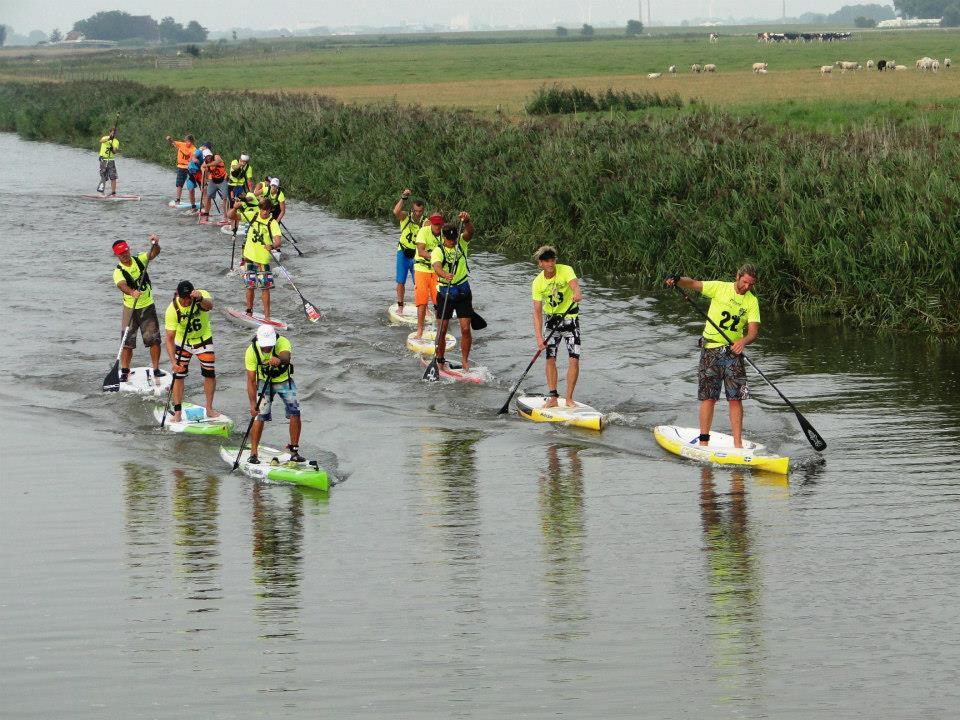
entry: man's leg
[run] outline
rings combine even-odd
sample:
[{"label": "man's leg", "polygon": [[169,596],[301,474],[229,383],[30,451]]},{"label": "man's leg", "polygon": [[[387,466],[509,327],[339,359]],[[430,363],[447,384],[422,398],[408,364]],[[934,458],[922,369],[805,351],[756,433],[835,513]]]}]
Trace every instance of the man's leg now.
[{"label": "man's leg", "polygon": [[213,404],[216,390],[216,378],[212,375],[205,375],[203,379],[204,391],[206,402],[206,414],[208,418],[214,418],[219,417],[220,413],[216,412],[213,408]]},{"label": "man's leg", "polygon": [[149,347],[149,351],[151,359],[152,366],[155,372],[159,369],[161,350],[161,346],[158,344],[154,344]]},{"label": "man's leg", "polygon": [[258,447],[265,423],[257,417],[254,421],[252,427],[250,441],[250,456],[256,456],[257,454]]},{"label": "man's leg", "polygon": [[270,291],[267,287],[261,290],[261,299],[263,307],[263,315],[265,320],[270,320]]},{"label": "man's leg", "polygon": [[[706,435],[710,433],[716,400],[708,399],[700,401],[699,416],[699,425],[701,434]],[[706,446],[709,443],[701,440],[700,445]]]},{"label": "man's leg", "polygon": [[298,414],[290,418],[289,431],[290,441],[290,445],[296,447],[299,445],[299,441],[301,430],[301,418]]},{"label": "man's leg", "polygon": [[472,339],[471,322],[470,318],[458,318],[461,331],[461,345],[462,367],[464,371],[469,371],[469,355],[472,344]]},{"label": "man's leg", "polygon": [[558,404],[558,400],[552,393],[556,392],[558,381],[558,371],[555,357],[547,357],[545,365],[546,379],[547,389],[549,394],[543,407],[556,407]]},{"label": "man's leg", "polygon": [[[184,378],[174,377],[172,388],[172,400],[174,407],[181,405],[183,400],[185,380]],[[172,422],[180,422],[182,418],[181,411],[175,409],[171,418]]]},{"label": "man's leg", "polygon": [[398,306],[402,306],[404,302],[405,284],[398,282],[396,285],[396,292],[397,302]]},{"label": "man's leg", "polygon": [[438,321],[438,326],[436,340],[435,350],[438,361],[443,360],[445,356],[446,340],[446,336],[449,320],[443,319]]},{"label": "man's leg", "polygon": [[573,407],[574,403],[573,397],[579,373],[579,358],[569,358],[568,372],[566,380],[566,403],[568,407]]},{"label": "man's leg", "polygon": [[734,447],[739,448],[743,447],[742,442],[743,408],[742,401],[738,400],[728,400],[729,406],[730,421],[734,443]]},{"label": "man's leg", "polygon": [[129,370],[132,361],[133,349],[124,345],[121,351],[120,358],[120,366],[121,370]]}]

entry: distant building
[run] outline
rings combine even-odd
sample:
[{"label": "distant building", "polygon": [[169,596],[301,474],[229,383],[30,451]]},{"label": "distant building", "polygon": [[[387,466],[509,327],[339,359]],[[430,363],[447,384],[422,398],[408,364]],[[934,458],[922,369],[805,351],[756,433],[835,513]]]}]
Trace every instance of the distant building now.
[{"label": "distant building", "polygon": [[877,23],[877,28],[913,28],[920,27],[939,26],[941,22],[941,18],[929,19],[914,19],[894,18],[896,19],[883,20]]}]

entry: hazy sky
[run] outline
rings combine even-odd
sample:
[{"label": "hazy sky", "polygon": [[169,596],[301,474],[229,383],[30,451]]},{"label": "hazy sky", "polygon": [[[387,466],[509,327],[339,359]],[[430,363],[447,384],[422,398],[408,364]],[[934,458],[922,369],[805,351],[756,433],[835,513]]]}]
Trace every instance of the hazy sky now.
[{"label": "hazy sky", "polygon": [[[398,25],[408,22],[446,25],[455,19],[469,17],[472,21],[494,25],[513,25],[522,24],[546,26],[559,21],[582,23],[590,19],[593,23],[622,22],[637,15],[637,0],[426,0],[361,0],[357,3],[308,0],[297,2],[265,2],[257,0],[166,0],[162,3],[122,2],[105,3],[96,0],[1,0],[0,21],[22,34],[35,28],[48,32],[54,28],[66,31],[78,20],[104,10],[119,9],[135,15],[149,14],[158,19],[169,14],[182,24],[195,19],[212,31],[241,27],[304,29],[314,26],[375,25]],[[689,0],[652,0],[653,20],[677,24],[681,19],[707,16],[711,6],[716,17],[779,17],[782,0]],[[787,15],[798,15],[805,11],[832,13],[843,5],[872,0],[805,0],[801,3],[787,1]],[[643,0],[645,22],[647,0]]]}]

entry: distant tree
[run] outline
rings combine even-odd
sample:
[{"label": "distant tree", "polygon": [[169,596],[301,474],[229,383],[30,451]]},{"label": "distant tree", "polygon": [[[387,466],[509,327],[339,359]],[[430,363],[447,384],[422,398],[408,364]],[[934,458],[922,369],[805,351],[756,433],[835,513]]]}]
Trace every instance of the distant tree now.
[{"label": "distant tree", "polygon": [[6,43],[7,29],[5,25],[0,25],[0,47],[4,47],[2,46]]},{"label": "distant tree", "polygon": [[120,41],[134,39],[155,40],[158,36],[158,23],[150,16],[135,16],[119,11],[100,12],[86,19],[77,21],[72,29],[79,32],[89,39]]},{"label": "distant tree", "polygon": [[854,19],[854,23],[855,27],[860,28],[873,28],[877,26],[877,21],[872,18],[870,18],[863,16],[859,16]]},{"label": "distant tree", "polygon": [[954,2],[953,4],[949,5],[944,8],[941,23],[941,27],[960,27],[960,2]]},{"label": "distant tree", "polygon": [[201,50],[198,46],[194,44],[190,44],[184,48],[184,52],[196,58],[200,57]]},{"label": "distant tree", "polygon": [[197,21],[193,20],[186,26],[185,33],[185,41],[190,42],[202,42],[206,41],[209,33],[207,29],[200,25]]},{"label": "distant tree", "polygon": [[584,23],[580,31],[580,34],[585,37],[592,37],[594,33],[594,29],[592,25]]},{"label": "distant tree", "polygon": [[161,19],[158,28],[158,32],[160,41],[166,43],[174,43],[181,42],[184,31],[183,26],[172,17],[168,16]]},{"label": "distant tree", "polygon": [[685,19],[680,22],[681,27],[685,27],[685,28],[690,26],[690,21]]},{"label": "distant tree", "polygon": [[643,25],[641,21],[637,20],[628,20],[626,26],[626,36],[636,36],[642,33],[643,29]]},{"label": "distant tree", "polygon": [[568,37],[568,29],[562,26],[557,26],[555,32],[558,37]]},{"label": "distant tree", "polygon": [[238,39],[238,34],[237,30],[234,29],[232,32],[232,38],[235,43]]},{"label": "distant tree", "polygon": [[50,42],[55,43],[61,42],[63,40],[63,36],[59,29],[55,29],[50,33],[49,40]]},{"label": "distant tree", "polygon": [[870,4],[858,4],[856,5],[846,5],[842,7],[837,11],[825,17],[824,21],[831,23],[856,23],[856,17],[862,17],[878,21],[896,18],[896,15],[892,7],[888,5]]},{"label": "distant tree", "polygon": [[944,11],[948,4],[954,4],[949,0],[894,0],[894,7],[906,18],[932,18],[943,17]]}]

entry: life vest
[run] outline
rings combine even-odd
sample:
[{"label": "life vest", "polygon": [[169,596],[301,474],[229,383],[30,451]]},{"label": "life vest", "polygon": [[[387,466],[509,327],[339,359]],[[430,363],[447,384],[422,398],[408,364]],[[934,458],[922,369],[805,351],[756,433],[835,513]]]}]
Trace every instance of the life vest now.
[{"label": "life vest", "polygon": [[143,291],[147,289],[152,289],[151,281],[148,274],[145,269],[145,266],[136,255],[131,255],[131,258],[138,268],[140,273],[138,279],[134,280],[133,276],[119,263],[117,265],[127,285],[132,289]]}]

